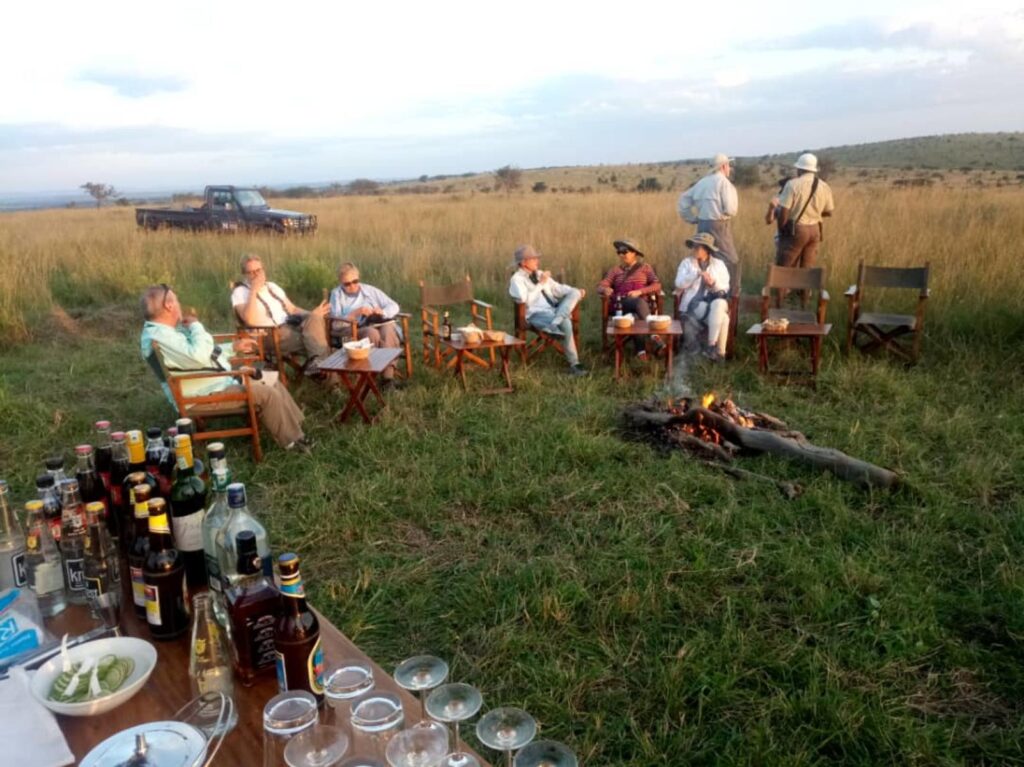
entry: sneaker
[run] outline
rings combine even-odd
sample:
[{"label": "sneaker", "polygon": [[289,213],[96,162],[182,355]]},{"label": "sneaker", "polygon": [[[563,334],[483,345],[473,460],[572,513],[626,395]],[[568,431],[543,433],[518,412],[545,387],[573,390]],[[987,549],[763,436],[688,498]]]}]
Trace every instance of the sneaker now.
[{"label": "sneaker", "polygon": [[589,375],[589,371],[585,367],[578,363],[570,366],[567,373],[570,377],[583,377]]},{"label": "sneaker", "polygon": [[724,362],[724,358],[715,347],[708,347],[703,352],[703,356],[709,360],[716,363]]},{"label": "sneaker", "polygon": [[314,441],[307,437],[303,436],[286,446],[285,450],[289,450],[303,454],[310,454],[315,445]]},{"label": "sneaker", "polygon": [[636,355],[636,360],[643,362],[647,361],[648,357],[646,350],[640,350]]},{"label": "sneaker", "polygon": [[660,336],[652,336],[651,340],[654,347],[654,355],[657,357],[661,357],[665,355],[667,346]]}]

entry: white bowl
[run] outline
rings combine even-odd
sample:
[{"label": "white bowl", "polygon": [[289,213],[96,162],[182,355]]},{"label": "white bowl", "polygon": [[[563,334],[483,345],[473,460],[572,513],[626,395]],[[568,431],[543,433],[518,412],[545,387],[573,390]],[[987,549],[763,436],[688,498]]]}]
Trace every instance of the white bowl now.
[{"label": "white bowl", "polygon": [[131,658],[135,664],[133,671],[118,690],[102,697],[78,703],[63,703],[49,700],[48,696],[55,680],[62,673],[63,663],[59,654],[40,667],[31,679],[30,688],[33,695],[44,706],[55,713],[71,716],[90,716],[110,711],[132,698],[145,683],[156,665],[157,655],[155,647],[147,641],[131,637],[111,637],[92,641],[69,649],[68,654],[72,662],[82,662],[89,658],[97,659],[108,654]]}]

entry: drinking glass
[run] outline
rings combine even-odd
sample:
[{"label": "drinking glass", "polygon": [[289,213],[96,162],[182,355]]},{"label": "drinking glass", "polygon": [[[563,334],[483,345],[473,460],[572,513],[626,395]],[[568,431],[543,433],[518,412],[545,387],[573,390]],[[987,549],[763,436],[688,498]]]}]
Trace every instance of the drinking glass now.
[{"label": "drinking glass", "polygon": [[398,694],[374,690],[352,703],[351,721],[355,743],[355,749],[361,754],[367,754],[383,760],[388,742],[404,725],[404,711]]},{"label": "drinking glass", "polygon": [[293,736],[315,725],[318,717],[317,699],[309,692],[295,690],[281,693],[270,699],[264,707],[263,718],[264,733],[263,740],[263,767],[279,767],[284,763],[284,751]]},{"label": "drinking glass", "polygon": [[428,721],[425,704],[425,696],[428,691],[437,687],[447,678],[449,670],[448,664],[439,657],[428,655],[421,655],[409,658],[401,662],[395,669],[394,678],[397,684],[405,689],[416,693],[419,699],[421,711],[420,721],[416,726],[430,726],[434,723]]},{"label": "drinking glass", "polygon": [[324,718],[325,723],[342,729],[352,735],[351,718],[353,701],[369,693],[374,687],[373,671],[369,664],[361,660],[344,660],[328,669],[325,675],[324,690],[327,705]]},{"label": "drinking glass", "polygon": [[514,758],[514,767],[578,767],[578,761],[576,755],[568,747],[561,743],[549,740],[544,740],[531,743],[520,750]]},{"label": "drinking glass", "polygon": [[441,767],[480,767],[479,761],[471,754],[462,750],[459,727],[461,722],[469,719],[479,712],[482,705],[482,696],[480,690],[465,683],[450,683],[439,686],[428,695],[426,702],[426,711],[434,718],[443,722],[454,723],[455,741],[454,750],[441,761]]},{"label": "drinking glass", "polygon": [[344,760],[337,767],[387,767],[383,761],[370,757],[358,756],[354,756]]},{"label": "drinking glass", "polygon": [[294,735],[286,745],[284,751],[285,760],[288,767],[333,767],[339,763],[348,749],[349,738],[341,729],[329,725],[316,724]]},{"label": "drinking glass", "polygon": [[513,751],[521,748],[534,739],[537,729],[536,721],[524,710],[512,707],[492,709],[477,722],[476,731],[478,739],[485,745],[493,749],[505,752],[508,767],[513,765]]},{"label": "drinking glass", "polygon": [[448,752],[448,739],[446,729],[412,728],[400,732],[388,743],[385,754],[390,767],[436,767]]}]

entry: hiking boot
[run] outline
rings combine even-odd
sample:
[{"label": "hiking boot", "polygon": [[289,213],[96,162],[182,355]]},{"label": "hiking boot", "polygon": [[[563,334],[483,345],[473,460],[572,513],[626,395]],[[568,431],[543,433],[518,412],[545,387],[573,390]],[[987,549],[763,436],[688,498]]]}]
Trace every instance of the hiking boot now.
[{"label": "hiking boot", "polygon": [[585,367],[578,363],[577,364],[571,365],[566,373],[571,377],[583,377],[589,375],[589,371]]},{"label": "hiking boot", "polygon": [[315,445],[314,441],[307,437],[303,436],[286,446],[285,450],[288,450],[303,454],[310,454]]},{"label": "hiking boot", "polygon": [[725,357],[721,355],[715,347],[708,347],[703,352],[703,356],[709,360],[716,363],[720,363],[724,362]]}]

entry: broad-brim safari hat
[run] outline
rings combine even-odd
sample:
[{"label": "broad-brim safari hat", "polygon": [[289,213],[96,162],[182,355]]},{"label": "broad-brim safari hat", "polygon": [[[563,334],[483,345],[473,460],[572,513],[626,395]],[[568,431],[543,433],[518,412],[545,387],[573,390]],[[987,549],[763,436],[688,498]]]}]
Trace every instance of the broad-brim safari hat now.
[{"label": "broad-brim safari hat", "polygon": [[515,250],[514,259],[510,265],[511,266],[518,266],[522,264],[522,262],[531,258],[541,258],[542,254],[531,245],[527,244],[522,244]]},{"label": "broad-brim safari hat", "polygon": [[817,173],[818,171],[818,158],[812,153],[803,153],[794,164],[794,167],[801,170]]},{"label": "broad-brim safari hat", "polygon": [[629,239],[621,239],[613,241],[613,245],[616,249],[625,248],[634,252],[639,256],[643,257],[644,254],[637,243],[633,240]]},{"label": "broad-brim safari hat", "polygon": [[698,246],[702,246],[708,250],[711,254],[716,254],[719,252],[715,244],[715,239],[712,234],[705,232],[700,232],[685,241],[686,247],[691,248]]}]

